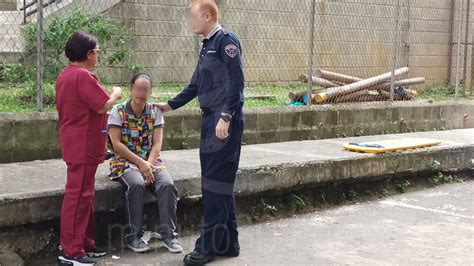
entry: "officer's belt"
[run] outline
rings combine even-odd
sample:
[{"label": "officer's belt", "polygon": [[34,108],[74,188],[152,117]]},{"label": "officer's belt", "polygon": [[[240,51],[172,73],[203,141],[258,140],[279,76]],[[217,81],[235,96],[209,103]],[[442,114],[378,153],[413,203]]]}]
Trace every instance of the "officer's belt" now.
[{"label": "officer's belt", "polygon": [[209,108],[205,108],[201,107],[201,112],[203,116],[208,116],[213,114],[216,113],[216,112]]}]

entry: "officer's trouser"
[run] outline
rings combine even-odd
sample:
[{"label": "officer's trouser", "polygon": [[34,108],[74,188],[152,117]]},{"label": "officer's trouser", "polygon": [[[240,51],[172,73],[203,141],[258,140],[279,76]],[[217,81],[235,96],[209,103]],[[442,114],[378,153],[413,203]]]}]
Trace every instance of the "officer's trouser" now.
[{"label": "officer's trouser", "polygon": [[229,128],[230,136],[224,140],[217,139],[215,132],[216,125],[220,117],[219,113],[203,115],[201,132],[200,155],[202,179],[202,190],[204,210],[203,219],[200,238],[196,241],[195,250],[213,256],[220,253],[224,253],[238,245],[238,235],[235,205],[233,189],[240,158],[241,142],[244,124],[244,116],[242,111],[238,111],[231,120]]}]

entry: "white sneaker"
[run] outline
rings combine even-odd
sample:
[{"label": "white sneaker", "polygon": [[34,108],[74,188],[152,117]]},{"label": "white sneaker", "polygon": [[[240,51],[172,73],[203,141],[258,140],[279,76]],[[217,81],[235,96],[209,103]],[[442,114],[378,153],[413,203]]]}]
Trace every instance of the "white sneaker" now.
[{"label": "white sneaker", "polygon": [[176,238],[167,238],[163,239],[163,244],[170,252],[175,253],[179,253],[183,252],[183,249],[179,242]]},{"label": "white sneaker", "polygon": [[150,248],[148,244],[148,241],[146,241],[141,238],[136,237],[132,237],[132,238],[125,242],[127,247],[135,252],[140,253],[145,252],[150,250]]},{"label": "white sneaker", "polygon": [[96,261],[87,257],[77,258],[70,258],[65,255],[61,252],[59,253],[61,253],[58,257],[58,265],[63,266],[91,266],[96,264]]},{"label": "white sneaker", "polygon": [[157,239],[161,240],[162,239],[160,234],[156,232],[150,231],[145,231],[143,234],[142,238],[145,242],[149,242],[152,239]]}]

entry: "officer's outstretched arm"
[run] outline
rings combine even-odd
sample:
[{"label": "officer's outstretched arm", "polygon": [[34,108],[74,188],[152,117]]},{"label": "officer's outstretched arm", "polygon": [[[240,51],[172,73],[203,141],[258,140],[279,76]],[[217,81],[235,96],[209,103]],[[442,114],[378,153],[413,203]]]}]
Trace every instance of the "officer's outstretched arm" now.
[{"label": "officer's outstretched arm", "polygon": [[230,35],[226,35],[222,41],[221,50],[221,57],[227,69],[229,77],[229,86],[226,93],[225,97],[225,101],[222,113],[227,114],[232,116],[235,112],[239,106],[241,101],[242,93],[244,86],[244,76],[242,63],[241,48],[239,41],[234,37]]},{"label": "officer's outstretched arm", "polygon": [[172,99],[168,101],[168,105],[174,110],[179,108],[183,106],[189,102],[196,97],[198,93],[199,75],[198,71],[198,67],[197,66],[193,74],[190,84],[180,93],[175,97]]}]

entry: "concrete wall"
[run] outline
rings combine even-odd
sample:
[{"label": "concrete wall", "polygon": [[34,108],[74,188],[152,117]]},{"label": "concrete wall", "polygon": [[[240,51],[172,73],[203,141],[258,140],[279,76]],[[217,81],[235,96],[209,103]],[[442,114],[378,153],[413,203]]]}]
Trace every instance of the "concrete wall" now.
[{"label": "concrete wall", "polygon": [[[456,79],[456,66],[457,44],[459,32],[459,21],[461,18],[461,32],[460,67],[460,80],[463,84],[465,79],[466,87],[470,88],[471,96],[474,92],[472,88],[472,84],[474,76],[474,62],[473,58],[474,54],[474,36],[473,32],[474,28],[474,2],[470,1],[470,9],[467,38],[466,39],[467,3],[469,1],[464,1],[462,14],[459,16],[459,10],[461,1],[455,1],[454,10],[454,26],[453,28],[451,54],[452,56],[451,61],[450,77],[450,83],[455,85]],[[464,70],[464,60],[466,60],[466,69]],[[464,71],[466,75],[463,75]]]},{"label": "concrete wall", "polygon": [[[397,1],[356,1],[344,0],[342,1],[321,1],[317,13],[316,52],[315,60],[318,67],[327,68],[363,77],[389,71],[391,65],[392,43]],[[451,55],[454,60],[450,59],[451,42],[457,40],[457,26],[459,18],[458,10],[460,1],[455,1],[453,18],[451,20],[452,10],[452,0],[400,0],[399,36],[397,50],[397,67],[408,66],[412,69],[408,77],[422,76],[428,79],[427,85],[438,84],[443,84],[448,80],[449,66],[455,67],[455,61],[456,49]],[[467,56],[468,62],[468,73],[470,78],[470,58],[471,50]],[[464,23],[466,18],[463,12]],[[470,23],[474,21],[471,16]],[[464,35],[464,24],[462,34]]]},{"label": "concrete wall", "polygon": [[[221,23],[236,33],[243,43],[245,72],[248,85],[265,83],[278,84],[296,83],[299,74],[307,72],[310,34],[309,29],[311,4],[312,0],[218,0],[221,10]],[[131,47],[135,52],[133,60],[153,76],[157,83],[185,83],[189,81],[196,62],[200,41],[190,30],[185,18],[185,10],[191,0],[82,0],[78,1],[66,0],[45,9],[46,17],[50,12],[65,14],[73,7],[78,7],[91,11],[105,12],[107,17],[134,28],[137,36]],[[342,72],[362,78],[389,71],[391,64],[392,42],[397,0],[317,0],[315,14],[315,28],[314,67]],[[398,51],[397,67],[406,66],[412,67],[409,77],[422,76],[427,78],[427,85],[444,84],[449,80],[454,85],[457,47],[453,45],[458,39],[458,20],[462,20],[461,41],[466,44],[465,32],[467,1],[464,0],[463,13],[459,14],[460,0],[400,0]],[[5,57],[9,52],[24,51],[24,46],[15,45],[21,41],[11,41],[17,34],[9,31],[19,28],[21,14],[14,15],[0,12],[0,21],[11,24],[0,27],[0,31],[5,33],[0,39],[0,54]],[[464,72],[463,67],[466,58],[466,76],[460,77],[470,86],[474,61],[473,54],[474,4],[471,3],[467,44],[461,46],[461,76]],[[118,83],[128,82],[131,73],[122,67],[98,68],[99,73],[109,82]],[[15,0],[0,0],[0,10],[14,10]]]},{"label": "concrete wall", "polygon": [[16,10],[16,1],[18,0],[0,0],[0,11],[12,11]]},{"label": "concrete wall", "polygon": [[[281,107],[246,109],[246,125],[243,142],[249,144],[332,138],[349,136],[372,135],[418,131],[427,131],[451,129],[474,128],[474,105],[472,101],[464,102],[447,102],[439,103],[417,102],[376,103],[362,106],[357,105],[313,106],[309,108]],[[60,158],[60,147],[58,143],[57,126],[57,113],[42,113],[18,114],[0,113],[0,163],[4,163],[42,159]],[[179,110],[166,115],[166,125],[164,136],[164,149],[178,149],[197,148],[199,144],[200,124],[200,114],[198,110]]]},{"label": "concrete wall", "polygon": [[[307,72],[310,11],[311,0],[284,1],[220,0],[221,23],[236,33],[242,42],[245,55],[244,59],[245,71],[248,84],[259,83],[287,83],[296,82],[299,74]],[[321,0],[316,3],[314,63],[315,67],[338,71],[357,76],[365,77],[389,71],[391,65],[392,39],[395,22],[394,18],[396,1],[386,0],[341,0],[337,1]],[[188,82],[196,62],[196,54],[199,49],[199,41],[190,31],[185,19],[185,8],[189,2],[185,0],[163,0],[159,1],[143,0],[127,0],[108,11],[107,16],[124,22],[134,27],[137,35],[133,48],[135,52],[134,62],[143,66],[159,82]],[[451,42],[457,40],[457,26],[451,23],[452,0],[400,0],[400,25],[397,66],[410,66],[412,70],[409,76],[425,76],[428,80],[427,85],[443,84],[448,80],[449,66],[455,67],[456,47],[452,47]],[[116,82],[128,80],[129,74],[120,69],[108,69],[106,72],[109,79]],[[473,46],[469,45],[468,54],[464,55],[464,48],[461,58],[467,58],[467,81],[471,79],[471,58]],[[454,24],[459,20],[458,5],[460,1],[455,1]],[[474,29],[474,5],[471,5],[470,28]],[[464,27],[462,31],[464,41]],[[464,22],[466,17],[463,11]]]}]

